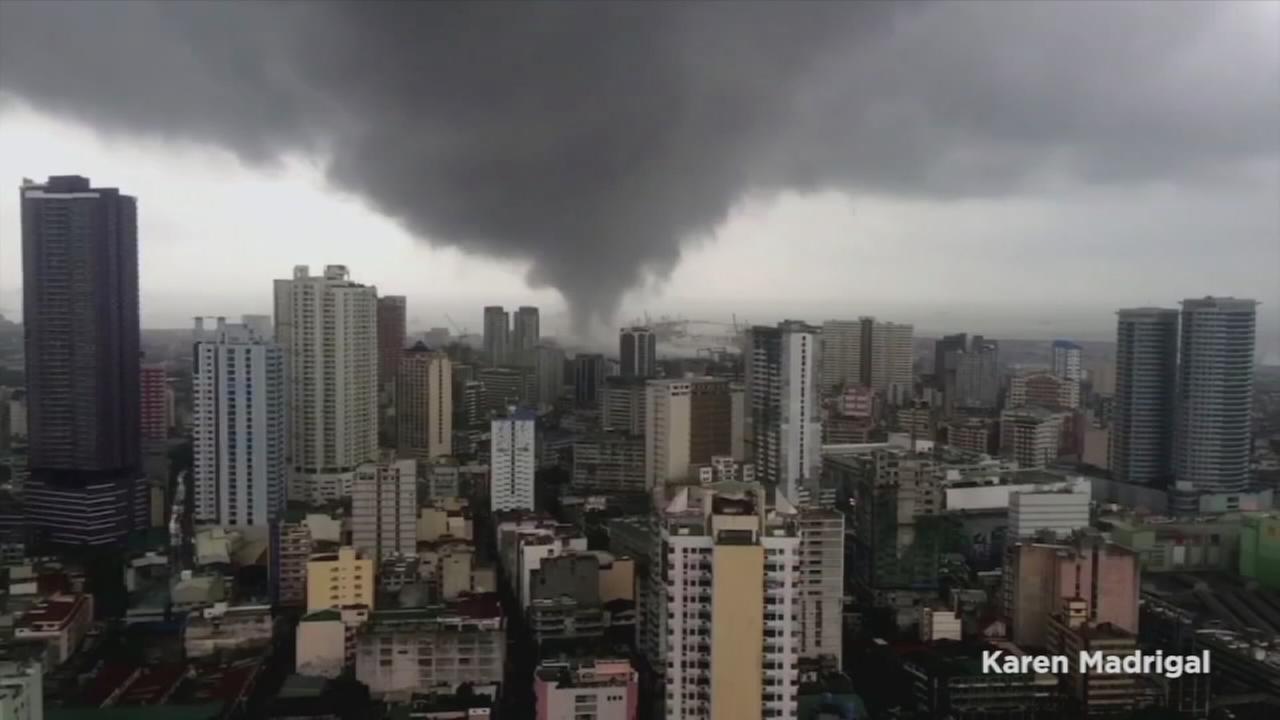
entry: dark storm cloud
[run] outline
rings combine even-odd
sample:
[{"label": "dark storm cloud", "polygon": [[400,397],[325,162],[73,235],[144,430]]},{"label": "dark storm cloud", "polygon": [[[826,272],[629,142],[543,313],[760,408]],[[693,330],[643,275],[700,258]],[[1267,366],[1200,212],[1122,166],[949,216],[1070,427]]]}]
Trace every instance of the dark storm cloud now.
[{"label": "dark storm cloud", "polygon": [[300,151],[326,156],[330,182],[402,222],[417,235],[476,253],[531,262],[530,281],[559,288],[579,318],[611,318],[621,293],[650,273],[663,277],[675,265],[683,242],[715,227],[746,194],[823,188],[941,197],[1021,193],[1045,178],[1114,183],[1178,181],[1225,172],[1244,162],[1276,157],[1280,79],[1274,27],[1249,34],[1251,12],[1260,24],[1276,19],[1270,9],[1217,3],[976,4],[760,3],[304,4],[6,2],[0,5],[0,88],[33,104],[107,130],[216,143],[255,163]]}]

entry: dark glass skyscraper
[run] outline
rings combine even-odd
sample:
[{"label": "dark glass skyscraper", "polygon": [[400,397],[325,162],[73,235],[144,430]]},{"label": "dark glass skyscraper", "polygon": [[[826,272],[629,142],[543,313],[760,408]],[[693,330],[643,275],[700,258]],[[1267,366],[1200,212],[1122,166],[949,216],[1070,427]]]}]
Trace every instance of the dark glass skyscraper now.
[{"label": "dark glass skyscraper", "polygon": [[1178,310],[1163,308],[1136,308],[1118,310],[1116,361],[1116,383],[1110,440],[1110,468],[1113,478],[1123,482],[1150,485],[1165,485],[1171,479],[1176,380],[1178,363]]},{"label": "dark glass skyscraper", "polygon": [[140,348],[136,200],[112,188],[94,188],[84,176],[53,176],[44,184],[25,182],[21,189],[25,354],[27,386],[30,478],[23,494],[29,521],[38,536],[64,544],[103,544],[117,541],[146,518],[145,487],[140,482]]},{"label": "dark glass skyscraper", "polygon": [[1189,483],[1197,492],[1241,492],[1250,481],[1250,456],[1252,395],[1254,380],[1256,320],[1256,300],[1225,297],[1183,300],[1181,319],[1181,358],[1177,388],[1177,417],[1174,450],[1174,476],[1179,483]]},{"label": "dark glass skyscraper", "polygon": [[651,378],[656,376],[657,367],[656,360],[656,339],[654,333],[648,327],[630,327],[621,329],[619,339],[621,376],[625,378]]}]

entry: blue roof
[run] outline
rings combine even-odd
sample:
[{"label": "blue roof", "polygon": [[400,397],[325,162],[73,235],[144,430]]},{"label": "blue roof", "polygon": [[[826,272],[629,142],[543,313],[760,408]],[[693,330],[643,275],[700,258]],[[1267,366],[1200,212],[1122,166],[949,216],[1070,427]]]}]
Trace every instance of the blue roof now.
[{"label": "blue roof", "polygon": [[1058,348],[1077,349],[1081,349],[1079,345],[1071,341],[1059,339],[1054,341],[1053,347]]}]

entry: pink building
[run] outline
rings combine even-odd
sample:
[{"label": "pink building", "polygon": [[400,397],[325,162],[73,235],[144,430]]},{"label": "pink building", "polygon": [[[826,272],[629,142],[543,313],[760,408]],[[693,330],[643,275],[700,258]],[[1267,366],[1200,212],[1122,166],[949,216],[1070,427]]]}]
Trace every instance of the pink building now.
[{"label": "pink building", "polygon": [[1004,597],[1005,614],[1009,618],[1013,641],[1023,647],[1042,648],[1048,643],[1049,617],[1061,608],[1063,601],[1078,598],[1088,601],[1089,621],[1096,624],[1109,623],[1131,633],[1137,633],[1140,573],[1137,555],[1131,550],[1093,536],[1079,536],[1068,544],[1021,543],[1011,547],[1006,558]]},{"label": "pink building", "polygon": [[638,675],[627,659],[595,659],[582,662],[543,662],[535,672],[534,688],[537,706],[537,720],[574,720],[586,715],[599,720],[636,720],[638,699]]},{"label": "pink building", "polygon": [[867,419],[873,417],[875,392],[870,387],[860,386],[853,386],[845,389],[843,393],[836,399],[836,413],[842,417]]},{"label": "pink building", "polygon": [[144,365],[141,369],[140,387],[141,401],[141,432],[143,441],[164,441],[168,436],[169,428],[172,422],[168,392],[167,373],[162,365]]},{"label": "pink building", "polygon": [[84,594],[72,595],[56,594],[38,603],[20,617],[15,625],[14,634],[15,639],[42,640],[49,644],[52,649],[54,667],[62,663],[75,653],[93,623],[93,596]]}]

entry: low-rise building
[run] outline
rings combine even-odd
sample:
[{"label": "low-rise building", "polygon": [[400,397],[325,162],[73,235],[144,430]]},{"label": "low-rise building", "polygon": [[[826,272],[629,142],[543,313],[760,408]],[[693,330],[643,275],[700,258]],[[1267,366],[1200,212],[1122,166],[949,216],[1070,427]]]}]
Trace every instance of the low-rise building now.
[{"label": "low-rise building", "polygon": [[1052,720],[1062,717],[1057,677],[1051,674],[1025,673],[1009,673],[995,674],[983,672],[981,657],[984,652],[999,651],[1011,656],[1026,655],[1019,647],[1004,642],[976,643],[941,641],[908,652],[902,657],[903,669],[912,684],[911,701],[922,717],[936,718],[953,717],[1022,718],[1029,720]]},{"label": "low-rise building", "polygon": [[1239,573],[1244,577],[1256,580],[1263,586],[1271,590],[1280,590],[1280,516],[1273,515],[1246,517],[1240,536]]},{"label": "low-rise building", "polygon": [[[1069,670],[1063,679],[1069,708],[1073,717],[1112,717],[1156,704],[1155,686],[1142,674],[1114,673],[1087,670],[1077,662],[1068,663]],[[1089,622],[1089,602],[1081,598],[1072,598],[1063,601],[1059,611],[1050,617],[1048,652],[1070,658],[1078,658],[1083,653],[1099,653],[1103,656],[1130,656],[1138,650],[1137,638],[1133,633],[1108,623]]]},{"label": "low-rise building", "polygon": [[636,720],[639,696],[638,674],[627,659],[597,659],[578,662],[544,662],[535,670],[534,687],[537,707],[536,720],[577,720],[588,717],[598,720]]},{"label": "low-rise building", "polygon": [[39,662],[30,662],[0,661],[0,718],[7,720],[44,720],[43,706],[42,667]]},{"label": "low-rise building", "polygon": [[274,627],[270,605],[254,605],[229,606],[224,602],[190,615],[184,630],[184,647],[187,658],[205,657],[219,652],[264,647],[270,644]]},{"label": "low-rise building", "polygon": [[86,594],[56,594],[35,604],[17,620],[14,629],[14,638],[18,640],[43,640],[50,646],[53,666],[60,665],[76,652],[93,621],[93,596]]},{"label": "low-rise building", "polygon": [[1211,571],[1234,572],[1239,568],[1241,539],[1245,530],[1247,518],[1239,514],[1224,515],[1215,517],[1179,518],[1151,515],[1124,514],[1101,516],[1098,524],[1107,531],[1113,540],[1137,553],[1143,571],[1147,573]]},{"label": "low-rise building", "polygon": [[337,553],[323,553],[312,555],[307,564],[307,612],[328,608],[336,608],[360,605],[373,608],[377,585],[373,559],[351,547],[340,547]]},{"label": "low-rise building", "polygon": [[445,686],[455,689],[463,683],[476,685],[499,684],[503,678],[506,641],[505,621],[496,594],[467,596],[454,602],[406,610],[373,611],[357,636],[356,678],[367,686],[374,697]]},{"label": "low-rise building", "polygon": [[336,678],[348,667],[354,667],[356,652],[356,640],[358,629],[368,620],[370,609],[363,607],[350,607],[337,609],[326,609],[307,614],[299,621],[295,640],[296,658],[295,662],[296,672],[301,675]]}]

